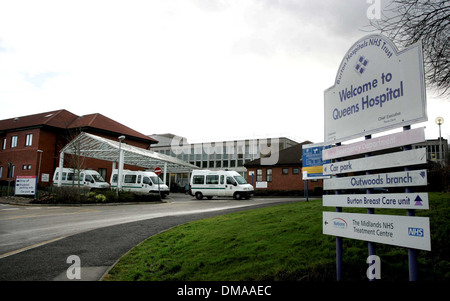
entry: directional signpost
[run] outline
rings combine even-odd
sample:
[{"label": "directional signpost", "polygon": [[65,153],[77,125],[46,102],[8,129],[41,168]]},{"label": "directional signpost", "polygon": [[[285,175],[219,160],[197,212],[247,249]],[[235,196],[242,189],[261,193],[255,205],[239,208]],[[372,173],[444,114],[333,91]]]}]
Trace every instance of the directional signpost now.
[{"label": "directional signpost", "polygon": [[428,193],[398,193],[386,194],[351,194],[329,195],[323,195],[323,205],[330,207],[352,207],[390,209],[422,209],[424,210],[429,209],[428,197]]},{"label": "directional signpost", "polygon": [[18,176],[16,177],[15,188],[15,195],[36,195],[36,176]]},{"label": "directional signpost", "polygon": [[[431,250],[429,218],[413,216],[416,209],[427,210],[429,206],[427,193],[414,193],[412,187],[427,186],[427,171],[421,168],[426,162],[426,149],[412,149],[411,144],[425,141],[424,128],[410,129],[410,125],[427,120],[422,51],[420,43],[400,51],[386,37],[379,35],[369,35],[356,42],[349,50],[342,61],[336,76],[335,85],[326,90],[324,94],[325,129],[324,140],[326,144],[336,146],[323,149],[323,174],[332,177],[324,180],[323,206],[336,207],[336,212],[323,211],[323,234],[336,236],[337,280],[342,278],[342,237],[367,241],[369,246],[369,257],[375,255],[375,242],[408,248],[410,276],[410,280],[417,280],[417,262],[415,250]],[[406,209],[408,214],[404,216],[375,214],[375,208]],[[403,132],[396,133],[373,138],[372,134],[378,133],[403,126]],[[343,207],[367,208],[367,214],[341,212]],[[365,140],[346,144],[341,142],[365,136]],[[390,189],[395,189],[394,193],[374,193],[380,191],[386,192]],[[398,193],[400,187],[405,187],[405,193]],[[400,146],[404,149],[400,152],[396,151]]]},{"label": "directional signpost", "polygon": [[331,146],[324,146],[324,144],[307,144],[302,146],[302,166],[303,180],[314,179],[320,179],[329,178],[329,176],[324,176],[323,169],[323,164],[331,162],[328,160],[323,160],[323,151]]},{"label": "directional signpost", "polygon": [[368,241],[416,249],[431,251],[429,219],[424,217],[415,217],[388,215],[347,213],[337,212],[323,212],[323,233],[330,235]]},{"label": "directional signpost", "polygon": [[307,202],[309,199],[308,192],[309,194],[308,180],[312,179],[313,180],[329,178],[329,175],[324,175],[323,170],[323,165],[332,161],[328,160],[323,160],[323,150],[328,148],[331,146],[326,146],[322,143],[318,144],[308,144],[302,145],[302,177],[306,182],[306,198]]},{"label": "directional signpost", "polygon": [[337,158],[355,155],[366,153],[373,152],[385,149],[404,146],[425,141],[424,128],[419,128],[415,129],[388,135],[379,137],[364,141],[356,142],[351,144],[338,147],[325,149],[323,153],[324,160],[334,159]]},{"label": "directional signpost", "polygon": [[427,175],[426,170],[416,170],[414,171],[399,172],[380,174],[374,174],[362,176],[332,178],[324,181],[324,190],[351,189],[370,188],[393,187],[418,186],[427,186]]},{"label": "directional signpost", "polygon": [[323,174],[326,175],[347,173],[388,168],[392,167],[396,167],[426,164],[426,148],[420,148],[419,149],[411,150],[403,152],[399,152],[376,156],[358,159],[335,162],[323,165]]}]

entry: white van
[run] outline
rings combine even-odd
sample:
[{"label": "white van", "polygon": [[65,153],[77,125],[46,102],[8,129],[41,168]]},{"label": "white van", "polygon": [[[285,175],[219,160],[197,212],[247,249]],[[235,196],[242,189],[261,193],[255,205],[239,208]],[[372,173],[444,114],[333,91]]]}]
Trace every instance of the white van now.
[{"label": "white van", "polygon": [[232,197],[236,199],[243,199],[241,198],[249,199],[254,193],[254,189],[252,185],[248,184],[244,178],[240,174],[235,171],[221,171],[199,170],[193,170],[190,182],[190,188],[189,193],[200,201],[204,196],[210,199],[214,196],[219,196]]},{"label": "white van", "polygon": [[[89,189],[87,190],[96,189],[108,189],[110,186],[102,177],[97,171],[93,170],[79,170],[79,180],[80,186],[84,189]],[[74,169],[70,168],[63,168],[62,175],[62,180],[61,182],[62,186],[74,186],[74,187],[78,186],[78,171]],[[56,186],[58,185],[59,172],[59,168],[56,168],[55,172],[53,176],[53,185]]]},{"label": "white van", "polygon": [[[168,186],[164,184],[162,180],[153,172],[149,171],[138,171],[122,170],[122,189],[128,191],[140,193],[161,193],[161,198],[165,198],[169,194],[169,190]],[[118,171],[116,168],[112,173],[110,182],[111,184],[111,188],[113,189],[117,188],[117,183]]]}]

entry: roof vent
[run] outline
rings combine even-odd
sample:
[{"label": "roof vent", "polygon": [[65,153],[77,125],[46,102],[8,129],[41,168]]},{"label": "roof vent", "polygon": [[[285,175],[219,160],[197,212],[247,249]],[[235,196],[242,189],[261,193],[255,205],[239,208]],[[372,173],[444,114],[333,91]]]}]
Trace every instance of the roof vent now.
[{"label": "roof vent", "polygon": [[13,119],[15,120],[13,121],[18,121],[20,119],[17,117]]},{"label": "roof vent", "polygon": [[51,113],[45,116],[43,117],[47,118],[50,117],[54,115],[55,114]]}]

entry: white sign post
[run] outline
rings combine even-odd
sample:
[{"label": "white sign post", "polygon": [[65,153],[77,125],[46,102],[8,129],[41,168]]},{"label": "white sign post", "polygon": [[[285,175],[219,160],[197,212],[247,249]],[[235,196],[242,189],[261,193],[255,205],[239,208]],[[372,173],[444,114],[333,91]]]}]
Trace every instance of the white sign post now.
[{"label": "white sign post", "polygon": [[323,157],[326,159],[333,159],[342,157],[355,155],[367,153],[386,149],[391,148],[418,143],[425,141],[425,137],[424,128],[418,128],[402,132],[375,138],[337,147],[325,149],[323,152]]},{"label": "white sign post", "polygon": [[384,169],[384,168],[416,165],[425,164],[426,162],[426,148],[420,148],[413,150],[405,151],[370,157],[352,160],[342,161],[330,163],[323,166],[323,174],[325,175],[338,174],[368,170]]},{"label": "white sign post", "polygon": [[[334,85],[324,92],[324,138],[325,144],[337,146],[323,150],[323,160],[334,160],[323,165],[323,175],[331,175],[331,179],[324,179],[324,191],[335,190],[335,195],[323,195],[323,206],[336,206],[336,212],[323,212],[323,234],[336,236],[337,279],[340,280],[342,272],[342,237],[369,241],[369,257],[375,255],[374,242],[406,247],[409,248],[410,280],[417,280],[417,262],[414,249],[431,250],[429,218],[414,216],[414,209],[429,209],[427,193],[413,193],[409,187],[427,185],[427,170],[410,170],[409,166],[418,165],[426,163],[426,152],[422,149],[412,150],[409,145],[425,141],[424,128],[410,130],[410,124],[427,121],[424,73],[422,51],[420,43],[399,51],[393,43],[382,35],[369,35],[354,43],[343,59],[337,73]],[[407,209],[408,216],[382,215],[373,214],[376,208]],[[405,193],[374,194],[375,189],[383,189],[389,188],[405,187]],[[372,138],[372,134],[404,126],[404,132]],[[343,213],[341,207],[358,207],[367,208],[367,214]],[[372,152],[402,147],[403,151],[372,156]],[[368,171],[393,168],[404,167],[404,171],[397,171],[374,174]],[[359,190],[366,190],[366,194],[339,194],[342,189]],[[365,140],[341,146],[341,142],[365,136]],[[355,172],[365,172],[365,175],[354,175]],[[334,176],[334,175],[351,174],[347,177]]]},{"label": "white sign post", "polygon": [[335,80],[335,85],[326,90],[324,94],[325,104],[325,132],[324,141],[335,143],[427,120],[423,62],[421,44],[416,44],[400,52],[391,41],[380,35],[369,35],[355,43],[343,58]]},{"label": "white sign post", "polygon": [[324,180],[324,190],[351,189],[371,188],[392,187],[419,186],[427,186],[427,175],[426,170],[414,170],[416,171],[397,172],[393,173],[375,174],[363,176],[342,177],[327,179]]},{"label": "white sign post", "polygon": [[415,217],[388,215],[347,213],[331,212],[323,212],[323,233],[330,235],[380,243],[422,250],[431,251],[429,218]]},{"label": "white sign post", "polygon": [[323,206],[332,207],[351,207],[368,208],[366,207],[385,209],[420,209],[425,210],[429,209],[428,193],[394,193],[390,194],[350,194],[328,195],[323,195]]},{"label": "white sign post", "polygon": [[36,193],[36,176],[18,176],[16,177],[15,188],[15,195],[35,195]]}]

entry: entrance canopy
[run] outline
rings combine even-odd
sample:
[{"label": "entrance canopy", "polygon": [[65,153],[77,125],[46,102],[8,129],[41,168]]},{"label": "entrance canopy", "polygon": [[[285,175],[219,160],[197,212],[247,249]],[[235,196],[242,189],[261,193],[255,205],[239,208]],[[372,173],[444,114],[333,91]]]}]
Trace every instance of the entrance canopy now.
[{"label": "entrance canopy", "polygon": [[[127,164],[146,168],[153,171],[157,167],[161,167],[165,173],[188,172],[200,168],[179,159],[152,151],[129,145],[94,135],[83,132],[69,143],[61,150],[60,161],[60,167],[62,167],[61,160],[65,154],[77,155],[92,158],[114,162],[119,162],[119,165]],[[122,160],[119,160],[119,149],[122,154]]]}]

